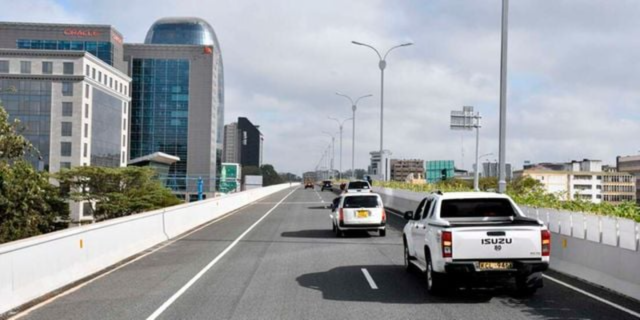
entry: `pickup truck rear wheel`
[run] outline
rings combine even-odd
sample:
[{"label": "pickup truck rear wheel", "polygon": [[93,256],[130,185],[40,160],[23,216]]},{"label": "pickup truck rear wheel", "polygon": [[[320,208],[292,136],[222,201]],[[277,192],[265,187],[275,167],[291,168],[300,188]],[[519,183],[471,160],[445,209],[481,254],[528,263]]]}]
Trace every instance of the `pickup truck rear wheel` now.
[{"label": "pickup truck rear wheel", "polygon": [[430,256],[427,255],[427,264],[425,274],[427,286],[427,290],[429,294],[434,295],[438,295],[442,294],[445,290],[446,286],[446,275],[438,273],[433,270],[432,262]]},{"label": "pickup truck rear wheel", "polygon": [[537,289],[543,286],[542,281],[543,281],[541,276],[533,275],[522,275],[516,277],[516,294],[521,297],[526,297],[534,295],[536,293]]},{"label": "pickup truck rear wheel", "polygon": [[379,232],[379,236],[381,237],[385,237],[386,235],[386,229],[380,229]]}]

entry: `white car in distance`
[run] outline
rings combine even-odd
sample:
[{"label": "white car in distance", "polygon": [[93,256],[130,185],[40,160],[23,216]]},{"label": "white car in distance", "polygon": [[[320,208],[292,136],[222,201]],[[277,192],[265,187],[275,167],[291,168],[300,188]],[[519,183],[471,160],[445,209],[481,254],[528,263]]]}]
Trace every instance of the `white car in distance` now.
[{"label": "white car in distance", "polygon": [[371,186],[368,181],[360,180],[355,180],[353,181],[349,181],[346,185],[344,191],[346,193],[368,193],[372,192],[372,190]]},{"label": "white car in distance", "polygon": [[345,193],[335,199],[331,205],[331,217],[334,233],[339,237],[344,236],[345,232],[349,230],[357,230],[378,231],[381,237],[386,236],[386,214],[381,197],[377,194],[373,193]]}]

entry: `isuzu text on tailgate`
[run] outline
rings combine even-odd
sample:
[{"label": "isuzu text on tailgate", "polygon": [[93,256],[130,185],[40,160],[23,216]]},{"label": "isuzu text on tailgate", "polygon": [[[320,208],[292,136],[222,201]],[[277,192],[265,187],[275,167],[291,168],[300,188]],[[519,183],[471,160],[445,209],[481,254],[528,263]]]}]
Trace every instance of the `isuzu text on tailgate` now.
[{"label": "isuzu text on tailgate", "polygon": [[543,285],[541,272],[548,269],[551,243],[550,233],[541,221],[525,217],[514,202],[508,196],[499,194],[474,192],[475,193],[433,193],[423,199],[416,210],[406,212],[405,217],[408,221],[403,234],[405,265],[408,270],[415,265],[425,273],[427,288],[430,293],[435,294],[454,284],[468,286],[480,283],[486,286],[508,278],[515,278],[516,290],[523,295],[530,295]]}]

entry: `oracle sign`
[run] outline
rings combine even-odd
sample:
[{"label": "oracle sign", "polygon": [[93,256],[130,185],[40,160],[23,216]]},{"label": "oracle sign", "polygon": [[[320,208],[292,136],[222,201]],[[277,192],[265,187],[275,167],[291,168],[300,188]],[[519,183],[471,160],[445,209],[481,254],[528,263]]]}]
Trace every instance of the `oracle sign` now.
[{"label": "oracle sign", "polygon": [[95,37],[100,35],[101,33],[98,31],[92,30],[72,29],[65,29],[64,31],[64,35],[68,36],[83,37]]}]

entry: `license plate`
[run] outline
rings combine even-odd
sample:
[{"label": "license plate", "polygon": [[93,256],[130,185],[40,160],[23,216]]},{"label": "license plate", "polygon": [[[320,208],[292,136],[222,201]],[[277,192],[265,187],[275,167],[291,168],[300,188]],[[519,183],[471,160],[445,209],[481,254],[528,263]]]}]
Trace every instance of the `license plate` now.
[{"label": "license plate", "polygon": [[512,269],[513,267],[513,263],[511,262],[480,262],[478,267],[482,270],[503,270]]},{"label": "license plate", "polygon": [[356,212],[356,217],[359,218],[368,218],[369,216],[369,212],[365,210],[360,210]]}]

